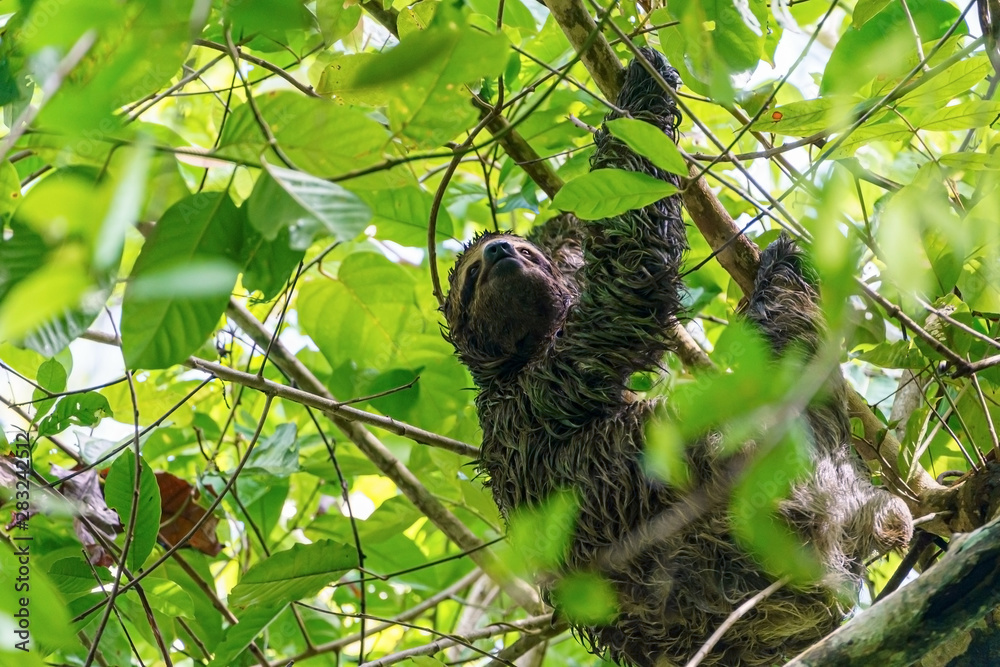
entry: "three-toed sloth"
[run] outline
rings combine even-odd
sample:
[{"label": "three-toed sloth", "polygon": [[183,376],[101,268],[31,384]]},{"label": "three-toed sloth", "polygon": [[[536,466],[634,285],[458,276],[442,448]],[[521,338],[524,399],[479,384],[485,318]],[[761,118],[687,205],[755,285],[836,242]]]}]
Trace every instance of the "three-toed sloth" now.
[{"label": "three-toed sloth", "polygon": [[[545,225],[535,243],[510,233],[484,233],[472,241],[456,261],[444,310],[450,340],[478,386],[477,407],[483,435],[479,467],[505,520],[544,503],[553,493],[570,490],[579,506],[570,541],[556,573],[595,572],[610,581],[617,597],[617,615],[608,624],[575,628],[591,649],[623,665],[650,666],[683,664],[742,602],[775,580],[733,540],[731,518],[723,502],[665,534],[648,535],[624,558],[604,558],[625,536],[641,534],[656,518],[676,509],[686,493],[648,474],[643,465],[644,425],[654,412],[653,401],[637,400],[626,387],[632,373],[655,369],[668,349],[667,333],[681,309],[683,286],[679,271],[687,244],[678,195],[614,217],[584,224],[564,216]],[[836,627],[853,605],[843,589],[856,593],[866,557],[906,544],[912,532],[910,515],[902,501],[873,485],[867,468],[851,449],[844,380],[835,372],[806,412],[814,468],[780,505],[783,518],[818,554],[827,576],[809,587],[784,586],[738,620],[706,658],[703,664],[770,665],[794,655]],[[745,314],[779,355],[790,345],[814,355],[824,332],[814,282],[795,243],[783,237],[766,248]],[[679,112],[671,98],[636,59],[626,69],[616,108],[605,120],[626,116],[650,123],[676,141]],[[636,170],[678,185],[678,178],[659,169],[601,128],[591,167]],[[710,484],[718,466],[705,454],[713,435],[689,446],[689,457],[702,462],[699,483]],[[680,84],[678,74],[655,50],[643,49],[641,54],[673,88]]]}]

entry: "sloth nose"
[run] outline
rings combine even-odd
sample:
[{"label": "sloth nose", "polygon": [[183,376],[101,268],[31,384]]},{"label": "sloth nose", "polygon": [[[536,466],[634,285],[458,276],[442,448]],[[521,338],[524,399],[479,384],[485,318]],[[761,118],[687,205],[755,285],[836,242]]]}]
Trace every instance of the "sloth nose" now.
[{"label": "sloth nose", "polygon": [[487,245],[483,252],[484,260],[487,266],[491,266],[502,259],[508,257],[515,257],[514,249],[510,242],[503,240],[498,240]]}]

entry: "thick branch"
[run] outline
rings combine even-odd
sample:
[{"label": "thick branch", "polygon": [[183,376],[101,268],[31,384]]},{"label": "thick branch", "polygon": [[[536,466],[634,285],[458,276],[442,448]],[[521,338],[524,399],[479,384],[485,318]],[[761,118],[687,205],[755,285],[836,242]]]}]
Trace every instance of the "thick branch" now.
[{"label": "thick branch", "polygon": [[[551,200],[562,186],[564,182],[555,172],[546,160],[542,159],[524,138],[511,127],[509,121],[501,115],[495,115],[487,124],[487,130],[494,136],[499,137],[498,142],[510,158],[525,171],[528,175],[546,194]],[[490,112],[483,110],[484,115]]]},{"label": "thick branch", "polygon": [[596,23],[584,6],[582,0],[544,0],[547,6],[576,52],[581,54],[581,59],[597,85],[608,100],[614,102],[620,89],[622,66],[604,35],[597,30]]},{"label": "thick branch", "polygon": [[877,665],[881,667],[907,667],[915,663],[930,650],[950,637],[971,627],[1000,604],[1000,520],[995,520],[972,533],[952,541],[948,554],[936,565],[916,580],[869,609],[789,663],[786,667]]},{"label": "thick branch", "polygon": [[[716,196],[711,190],[703,177],[696,180],[686,182],[682,195],[684,203],[694,223],[716,253],[716,258],[721,266],[730,274],[740,287],[745,295],[752,294],[760,256],[760,252],[756,245],[742,233]],[[692,176],[701,170],[693,163],[690,168]]]}]

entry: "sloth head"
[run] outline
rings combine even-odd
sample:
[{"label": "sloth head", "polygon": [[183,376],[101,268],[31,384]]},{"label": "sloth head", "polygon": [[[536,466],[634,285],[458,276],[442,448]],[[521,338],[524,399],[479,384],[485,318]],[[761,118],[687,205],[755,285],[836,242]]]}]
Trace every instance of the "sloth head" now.
[{"label": "sloth head", "polygon": [[443,309],[448,327],[447,337],[454,345],[462,360],[474,372],[508,372],[519,367],[537,353],[561,327],[572,299],[572,287],[546,253],[530,242],[512,233],[493,233],[488,232],[474,238],[459,256],[449,276],[450,288]]}]

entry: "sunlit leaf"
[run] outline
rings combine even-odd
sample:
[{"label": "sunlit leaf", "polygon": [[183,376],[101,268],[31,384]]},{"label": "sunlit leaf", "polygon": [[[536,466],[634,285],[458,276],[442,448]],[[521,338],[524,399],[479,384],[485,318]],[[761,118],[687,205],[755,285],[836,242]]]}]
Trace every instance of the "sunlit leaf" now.
[{"label": "sunlit leaf", "polygon": [[[283,151],[296,166],[318,177],[335,177],[378,162],[389,138],[385,129],[361,112],[326,100],[310,98],[286,91],[268,93],[256,100],[257,107]],[[250,104],[243,104],[235,108],[224,129],[219,147],[224,153],[258,163],[263,155],[272,164],[281,163],[281,159],[271,151]]]},{"label": "sunlit leaf", "polygon": [[[170,208],[157,224],[137,259],[124,297],[121,329],[122,345],[127,365],[131,368],[160,368],[182,362],[204,342],[215,328],[227,302],[238,271],[236,263],[242,243],[240,221],[235,207],[226,193],[204,193],[191,196]],[[154,285],[163,290],[161,294],[153,294]]]},{"label": "sunlit leaf", "polygon": [[[155,545],[160,521],[160,495],[154,474],[148,463],[140,457],[141,469],[138,485],[138,496],[133,495],[136,485],[136,461],[134,453],[127,448],[115,461],[109,470],[105,487],[105,497],[109,507],[117,511],[123,526],[128,527],[132,511],[138,512],[134,521],[134,533],[126,564],[132,572],[138,572]],[[137,505],[132,504],[134,500],[138,501]]]},{"label": "sunlit leaf", "polygon": [[629,210],[645,206],[676,193],[677,189],[674,185],[646,174],[615,169],[597,169],[566,184],[557,194],[552,205],[563,211],[571,211],[583,220],[596,220],[621,214]]},{"label": "sunlit leaf", "polygon": [[953,64],[937,76],[929,79],[924,84],[922,78],[918,78],[916,82],[918,86],[900,101],[900,105],[938,105],[966,92],[983,79],[992,70],[987,56],[975,56],[966,60],[962,60]]},{"label": "sunlit leaf", "polygon": [[675,143],[660,130],[656,127],[648,123],[626,118],[622,118],[611,121],[606,124],[609,131],[628,145],[632,150],[648,159],[656,166],[668,172],[683,176],[688,174],[687,166]]},{"label": "sunlit leaf", "polygon": [[890,4],[892,0],[859,0],[854,7],[852,25],[854,28],[859,29],[872,18]]},{"label": "sunlit leaf", "polygon": [[554,595],[560,610],[573,622],[588,625],[599,625],[611,622],[618,613],[617,595],[607,579],[591,573],[578,573],[567,576],[558,582]]},{"label": "sunlit leaf", "polygon": [[371,209],[354,194],[341,186],[307,174],[274,166],[265,162],[263,171],[247,204],[249,222],[266,240],[273,241],[281,229],[288,229],[291,250],[306,250],[317,237],[328,235],[339,241],[349,241],[360,235],[371,219]]},{"label": "sunlit leaf", "polygon": [[314,595],[321,589],[337,579],[343,572],[358,566],[357,550],[353,547],[327,540],[322,540],[311,544],[297,544],[286,550],[275,553],[250,568],[230,594],[229,603],[240,609],[246,609],[252,606],[273,607]]},{"label": "sunlit leaf", "polygon": [[416,308],[413,279],[404,269],[379,255],[371,254],[352,254],[341,264],[336,281],[315,280],[304,283],[299,292],[298,303],[301,325],[334,367],[348,358],[365,367],[376,367],[392,361],[399,352],[399,343],[402,333],[421,327]]},{"label": "sunlit leaf", "polygon": [[[876,76],[890,78],[900,75],[909,69],[903,56],[916,50],[909,14],[922,42],[940,38],[959,17],[959,9],[944,0],[908,0],[906,10],[900,3],[890,3],[859,27],[851,26],[843,34],[834,48],[824,72],[820,90],[824,95],[833,92],[853,93],[863,84]],[[963,22],[955,34],[967,34],[968,30]]]},{"label": "sunlit leaf", "polygon": [[868,145],[875,141],[881,141],[888,142],[905,140],[913,136],[913,131],[904,123],[896,121],[889,121],[875,124],[864,125],[848,135],[840,145],[824,154],[828,159],[841,159],[853,156],[858,149]]},{"label": "sunlit leaf", "polygon": [[995,122],[1000,115],[1000,102],[982,101],[973,101],[935,110],[918,122],[918,127],[927,130],[943,131],[962,130],[988,126]]},{"label": "sunlit leaf", "polygon": [[[372,222],[376,227],[376,238],[389,240],[408,246],[424,247],[427,243],[428,225],[433,198],[432,194],[416,186],[409,186],[385,191],[363,191],[358,194],[371,208],[374,214]],[[439,209],[436,224],[436,235],[441,240],[452,238],[455,232],[452,219],[448,211],[443,206]]]}]

